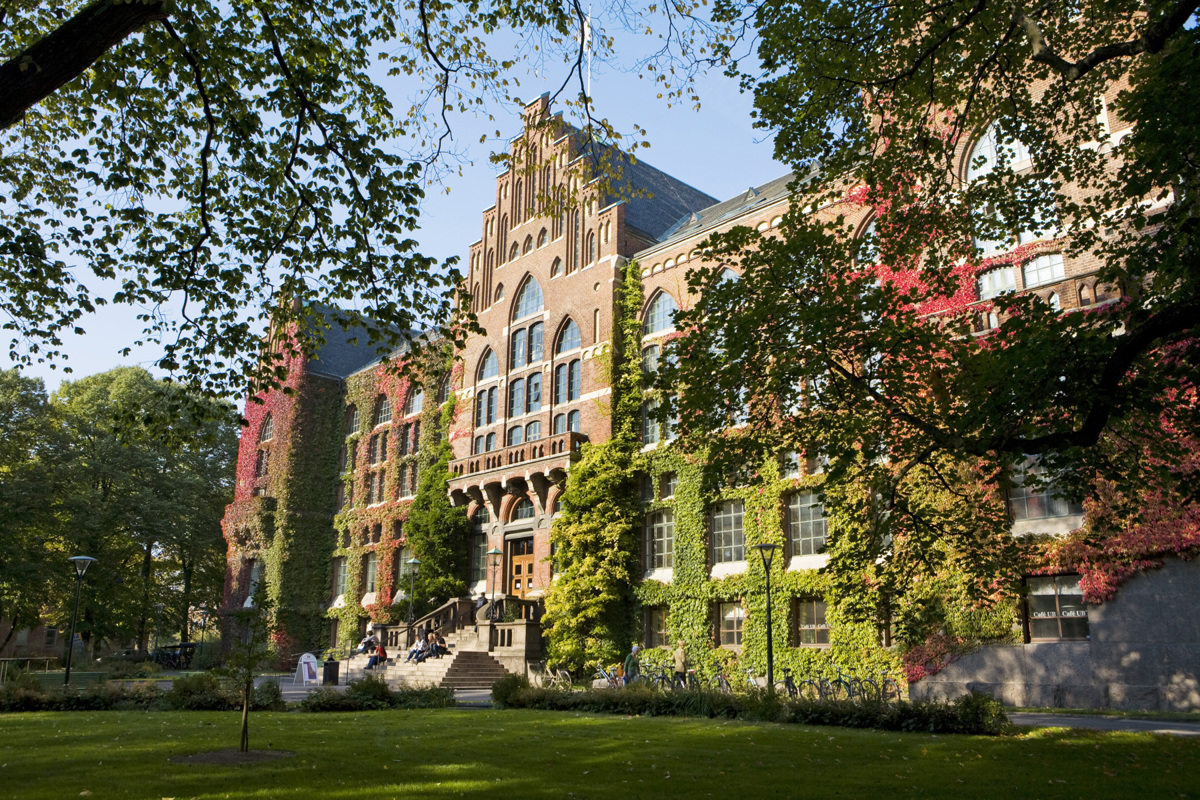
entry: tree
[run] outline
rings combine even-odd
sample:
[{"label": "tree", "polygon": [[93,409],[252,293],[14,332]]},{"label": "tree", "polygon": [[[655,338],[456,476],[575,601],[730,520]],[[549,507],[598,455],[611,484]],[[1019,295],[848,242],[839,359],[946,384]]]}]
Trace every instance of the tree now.
[{"label": "tree", "polygon": [[[564,65],[564,80],[555,96],[581,109],[589,137],[612,138],[617,132],[592,116],[584,82],[585,47],[612,54],[609,36],[577,36],[589,15],[578,0],[458,3],[419,0],[396,5],[365,0],[277,3],[260,0],[236,7],[207,0],[74,0],[64,3],[26,3],[6,9],[0,44],[9,60],[0,65],[0,304],[13,335],[9,353],[20,362],[59,360],[60,333],[81,330],[87,315],[108,302],[145,308],[143,340],[163,346],[159,366],[196,389],[235,393],[280,385],[291,350],[317,351],[327,329],[313,310],[318,304],[346,308],[334,324],[364,328],[381,353],[391,352],[413,330],[428,329],[457,342],[471,326],[456,324],[452,294],[461,279],[452,258],[441,264],[419,253],[412,238],[425,186],[436,180],[452,143],[451,114],[488,111],[491,101],[511,106],[519,81],[510,75],[515,65]],[[513,54],[492,52],[505,29],[513,32]],[[388,83],[414,92],[409,106],[396,104]],[[270,331],[271,347],[260,348],[263,327]],[[408,341],[414,355],[426,339]]]},{"label": "tree", "polygon": [[[185,393],[179,386],[156,380],[140,368],[122,368],[64,384],[52,399],[53,410],[62,421],[56,493],[59,527],[53,549],[97,557],[101,567],[88,572],[89,594],[81,608],[81,634],[85,640],[136,639],[143,648],[149,643],[157,602],[168,606],[163,618],[167,631],[174,627],[186,641],[189,636],[190,610],[203,602],[218,607],[223,585],[225,548],[219,525],[224,506],[231,498],[237,430],[233,409],[224,403],[179,397]],[[162,420],[171,419],[174,409],[205,402],[207,423],[197,429],[192,418],[175,416],[175,427],[164,428]],[[65,598],[68,587],[64,582],[55,593]]]},{"label": "tree", "polygon": [[41,615],[56,565],[61,573],[66,574],[67,563],[53,559],[52,546],[59,532],[53,501],[53,479],[58,437],[57,419],[40,380],[21,377],[15,370],[0,371],[0,539],[5,543],[0,549],[0,618],[10,621],[10,632],[0,644],[1,650],[18,630],[34,626]]},{"label": "tree", "polygon": [[250,605],[229,612],[228,617],[238,637],[226,656],[223,671],[234,683],[238,689],[242,703],[239,748],[240,752],[249,752],[249,724],[254,695],[254,679],[276,657],[270,646],[273,606],[265,587],[260,585]]},{"label": "tree", "polygon": [[[1094,6],[1052,2],[1032,7],[975,0],[945,4],[717,4],[722,19],[745,18],[759,33],[758,66],[734,65],[745,87],[753,90],[760,124],[774,132],[777,155],[795,165],[797,200],[778,237],[739,229],[711,240],[714,267],[693,273],[694,306],[679,315],[684,426],[739,464],[784,446],[828,462],[825,494],[842,507],[830,562],[845,596],[876,601],[949,564],[965,576],[975,601],[991,602],[1010,591],[1023,562],[996,499],[1032,463],[1047,471],[1027,479],[1079,499],[1106,486],[1132,499],[1149,478],[1178,502],[1196,502],[1194,486],[1173,466],[1187,461],[1195,429],[1196,329],[1200,322],[1196,203],[1200,45],[1193,2]],[[1050,249],[1099,263],[1099,285],[1120,293],[1120,301],[1065,315],[1037,293],[1001,294],[979,305],[976,278],[990,269],[1020,263]],[[992,158],[971,157],[973,143],[988,135],[994,144]],[[977,313],[1003,319],[996,329],[978,337]],[[743,279],[716,283],[725,264],[736,266]],[[1019,233],[1042,242],[1013,250]],[[1000,254],[985,258],[986,244],[999,241]]]}]

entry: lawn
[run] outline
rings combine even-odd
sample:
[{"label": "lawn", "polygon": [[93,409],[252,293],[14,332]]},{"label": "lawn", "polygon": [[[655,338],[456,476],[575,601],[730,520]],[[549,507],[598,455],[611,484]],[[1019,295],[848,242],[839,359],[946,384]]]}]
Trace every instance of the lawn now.
[{"label": "lawn", "polygon": [[919,735],[675,718],[628,718],[529,711],[432,710],[334,714],[260,713],[252,718],[251,747],[293,750],[297,756],[250,766],[177,765],[169,757],[237,746],[238,714],[215,712],[114,712],[13,714],[0,716],[0,798],[322,798],[559,798],[565,800],[704,798],[882,797],[1013,798],[1200,797],[1200,740],[1139,734],[1042,731],[1000,738]]}]

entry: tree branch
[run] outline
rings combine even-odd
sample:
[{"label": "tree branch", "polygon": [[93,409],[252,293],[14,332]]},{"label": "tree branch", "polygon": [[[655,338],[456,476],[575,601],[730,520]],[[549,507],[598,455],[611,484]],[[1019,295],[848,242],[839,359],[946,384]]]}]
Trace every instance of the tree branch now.
[{"label": "tree branch", "polygon": [[95,0],[51,33],[0,65],[0,129],[5,129],[19,122],[29,109],[81,74],[108,51],[136,31],[153,21],[167,18],[164,4],[158,0]]},{"label": "tree branch", "polygon": [[1180,0],[1169,13],[1143,28],[1138,36],[1129,40],[1096,48],[1076,62],[1070,62],[1058,54],[1047,41],[1037,20],[1026,14],[1020,6],[1015,9],[1013,23],[1024,31],[1031,44],[1031,58],[1035,61],[1048,65],[1068,81],[1076,80],[1106,61],[1146,53],[1157,53],[1163,48],[1170,37],[1184,26],[1200,7],[1200,0]]}]

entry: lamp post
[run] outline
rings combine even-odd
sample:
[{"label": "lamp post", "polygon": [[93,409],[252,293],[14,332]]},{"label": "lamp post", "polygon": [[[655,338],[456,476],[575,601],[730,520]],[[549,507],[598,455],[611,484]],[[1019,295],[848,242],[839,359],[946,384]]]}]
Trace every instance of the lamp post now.
[{"label": "lamp post", "polygon": [[84,556],[75,556],[68,559],[75,566],[77,583],[72,619],[64,681],[64,687],[69,684],[76,628],[82,582],[85,574],[91,563],[96,562],[95,558]]},{"label": "lamp post", "polygon": [[154,605],[156,613],[155,635],[154,642],[154,650],[156,653],[159,648],[159,642],[161,618],[162,612],[165,607],[165,605],[161,603]]},{"label": "lamp post", "polygon": [[409,635],[411,640],[411,629],[415,621],[414,610],[415,578],[421,563],[419,559],[412,557],[406,563],[409,568],[410,581],[409,604],[407,619],[407,623],[410,630]]},{"label": "lamp post", "polygon": [[199,610],[202,622],[202,628],[201,639],[199,649],[203,652],[207,621],[211,612],[203,602],[198,609]]},{"label": "lamp post", "polygon": [[490,620],[495,621],[496,617],[495,596],[496,572],[504,552],[494,546],[485,554],[488,556],[492,569],[492,577],[491,602],[488,615]]},{"label": "lamp post", "polygon": [[766,594],[767,659],[767,687],[769,692],[774,693],[772,610],[770,583],[770,568],[775,552],[780,547],[772,543],[765,543],[752,546],[760,553],[764,567]]}]

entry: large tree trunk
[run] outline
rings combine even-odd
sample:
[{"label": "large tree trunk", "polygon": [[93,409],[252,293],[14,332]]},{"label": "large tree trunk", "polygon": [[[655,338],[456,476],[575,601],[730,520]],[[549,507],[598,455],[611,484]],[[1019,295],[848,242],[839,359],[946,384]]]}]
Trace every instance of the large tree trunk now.
[{"label": "large tree trunk", "polygon": [[95,0],[58,28],[0,66],[0,130],[20,122],[27,110],[79,75],[111,48],[150,22],[167,17],[163,3],[156,0]]}]

